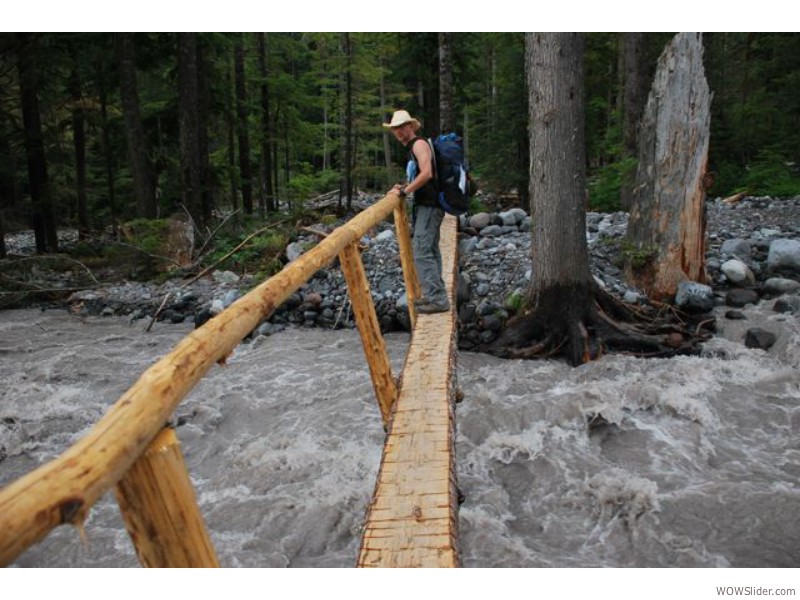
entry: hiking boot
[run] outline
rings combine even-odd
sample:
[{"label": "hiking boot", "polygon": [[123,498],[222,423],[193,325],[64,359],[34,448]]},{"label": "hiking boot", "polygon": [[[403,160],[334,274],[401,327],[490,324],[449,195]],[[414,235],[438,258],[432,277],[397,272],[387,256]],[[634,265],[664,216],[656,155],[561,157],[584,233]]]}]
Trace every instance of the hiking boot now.
[{"label": "hiking boot", "polygon": [[450,303],[446,300],[443,302],[435,302],[427,301],[423,303],[418,303],[414,305],[418,313],[423,314],[431,314],[445,312],[449,311],[450,307]]}]

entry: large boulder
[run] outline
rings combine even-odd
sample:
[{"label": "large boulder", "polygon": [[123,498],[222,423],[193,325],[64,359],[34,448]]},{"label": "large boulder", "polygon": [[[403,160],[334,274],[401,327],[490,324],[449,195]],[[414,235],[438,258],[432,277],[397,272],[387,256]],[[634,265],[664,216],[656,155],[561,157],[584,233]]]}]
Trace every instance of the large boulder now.
[{"label": "large boulder", "polygon": [[714,306],[714,299],[712,287],[700,283],[688,281],[683,281],[678,286],[675,301],[676,306],[682,310],[689,313],[705,313],[711,311]]},{"label": "large boulder", "polygon": [[769,270],[773,272],[782,272],[794,274],[800,274],[800,241],[782,238],[775,240],[771,243],[767,259],[767,265]]},{"label": "large boulder", "polygon": [[735,256],[741,259],[749,259],[751,252],[751,246],[749,241],[739,238],[735,238],[725,241],[722,245],[720,252],[723,255]]},{"label": "large boulder", "polygon": [[517,226],[528,215],[523,209],[517,208],[513,208],[506,211],[500,212],[498,216],[502,219],[503,225],[508,226]]},{"label": "large boulder", "polygon": [[731,284],[742,286],[747,286],[754,285],[755,281],[755,277],[751,269],[744,263],[737,259],[731,259],[721,265],[721,270]]},{"label": "large boulder", "polygon": [[763,285],[764,293],[774,296],[792,292],[800,289],[800,283],[794,280],[777,277],[773,277],[766,280]]},{"label": "large boulder", "polygon": [[749,348],[754,348],[767,350],[775,343],[777,338],[775,334],[766,330],[758,328],[752,328],[747,330],[745,337],[745,345]]},{"label": "large boulder", "polygon": [[491,215],[485,212],[481,212],[474,215],[470,218],[469,222],[469,226],[477,230],[479,230],[487,226],[491,223]]},{"label": "large boulder", "polygon": [[732,289],[726,294],[725,303],[728,306],[739,308],[746,306],[748,304],[757,304],[759,300],[759,294],[753,290],[747,289]]}]

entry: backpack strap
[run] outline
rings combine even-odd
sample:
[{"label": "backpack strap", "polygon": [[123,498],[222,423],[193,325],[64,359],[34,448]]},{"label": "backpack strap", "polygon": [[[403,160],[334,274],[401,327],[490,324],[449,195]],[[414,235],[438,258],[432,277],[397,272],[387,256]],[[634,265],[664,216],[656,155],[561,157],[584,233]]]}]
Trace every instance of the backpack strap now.
[{"label": "backpack strap", "polygon": [[423,140],[428,144],[431,154],[431,158],[433,174],[433,178],[432,180],[438,191],[439,186],[438,183],[438,167],[436,161],[434,146],[431,138],[424,138],[416,135],[406,146],[412,158],[417,164],[419,168],[419,162],[416,156],[413,152],[413,147],[418,140]]},{"label": "backpack strap", "polygon": [[432,160],[433,176],[433,180],[438,191],[439,188],[438,167],[436,159],[436,155],[434,146],[431,138],[426,138],[426,141],[429,147],[431,154]]}]

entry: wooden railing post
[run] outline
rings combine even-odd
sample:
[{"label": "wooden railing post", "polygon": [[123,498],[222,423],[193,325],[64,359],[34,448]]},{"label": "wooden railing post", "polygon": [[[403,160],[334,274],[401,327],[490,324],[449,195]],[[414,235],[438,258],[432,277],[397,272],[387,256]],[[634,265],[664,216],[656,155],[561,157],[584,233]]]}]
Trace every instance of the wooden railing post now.
[{"label": "wooden railing post", "polygon": [[164,428],[116,486],[116,494],[126,528],[130,534],[141,563],[146,567],[219,567],[218,560],[202,519],[174,430],[170,428]]},{"label": "wooden railing post", "polygon": [[340,253],[340,263],[344,274],[366,357],[384,425],[388,427],[392,408],[397,398],[397,387],[391,371],[391,367],[384,340],[381,333],[368,282],[356,241],[342,249]]},{"label": "wooden railing post", "polygon": [[401,202],[394,210],[394,219],[397,238],[400,251],[400,257],[404,278],[408,303],[408,308],[412,332],[416,323],[416,310],[413,302],[420,297],[421,293],[413,256],[412,244],[409,225],[406,213],[405,203]]}]

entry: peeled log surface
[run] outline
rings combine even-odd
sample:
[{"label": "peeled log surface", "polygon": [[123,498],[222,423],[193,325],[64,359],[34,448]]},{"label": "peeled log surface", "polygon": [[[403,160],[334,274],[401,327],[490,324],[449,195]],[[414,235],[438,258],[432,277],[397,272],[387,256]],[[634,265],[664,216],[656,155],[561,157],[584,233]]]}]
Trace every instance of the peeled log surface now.
[{"label": "peeled log surface", "polygon": [[156,438],[116,486],[116,494],[126,528],[131,537],[142,565],[146,567],[172,567],[176,568],[199,567],[219,567],[218,561],[197,504],[196,498],[175,431],[166,427]]},{"label": "peeled log surface", "polygon": [[99,497],[119,481],[162,428],[182,399],[215,363],[222,362],[245,337],[318,270],[329,263],[347,246],[357,240],[376,224],[388,217],[403,200],[396,194],[390,194],[333,232],[318,245],[186,337],[167,355],[150,367],[87,434],[59,457],[5,487],[0,493],[0,565],[7,565],[29,546],[47,535],[52,528],[65,523],[80,524]]},{"label": "peeled log surface", "polygon": [[358,567],[459,567],[457,547],[457,500],[454,445],[455,423],[454,413],[456,352],[455,295],[457,229],[455,217],[446,216],[441,228],[440,246],[443,263],[443,278],[453,310],[443,313],[418,315],[402,378],[403,382],[384,449],[375,492],[369,508],[358,561]]},{"label": "peeled log surface", "polygon": [[397,396],[396,383],[392,375],[391,367],[384,339],[381,333],[374,305],[372,301],[369,284],[359,251],[358,244],[354,242],[343,249],[340,255],[340,264],[348,286],[348,290],[373,384],[384,425],[388,427],[391,411]]},{"label": "peeled log surface", "polygon": [[634,251],[653,256],[641,267],[629,258],[625,273],[630,282],[646,291],[651,298],[661,301],[673,298],[679,283],[684,280],[705,281],[704,248],[705,227],[704,204],[710,121],[710,94],[703,70],[701,33],[681,33],[676,35],[660,57],[653,87],[649,96],[640,127],[639,159],[633,205],[628,226],[628,239]]}]

